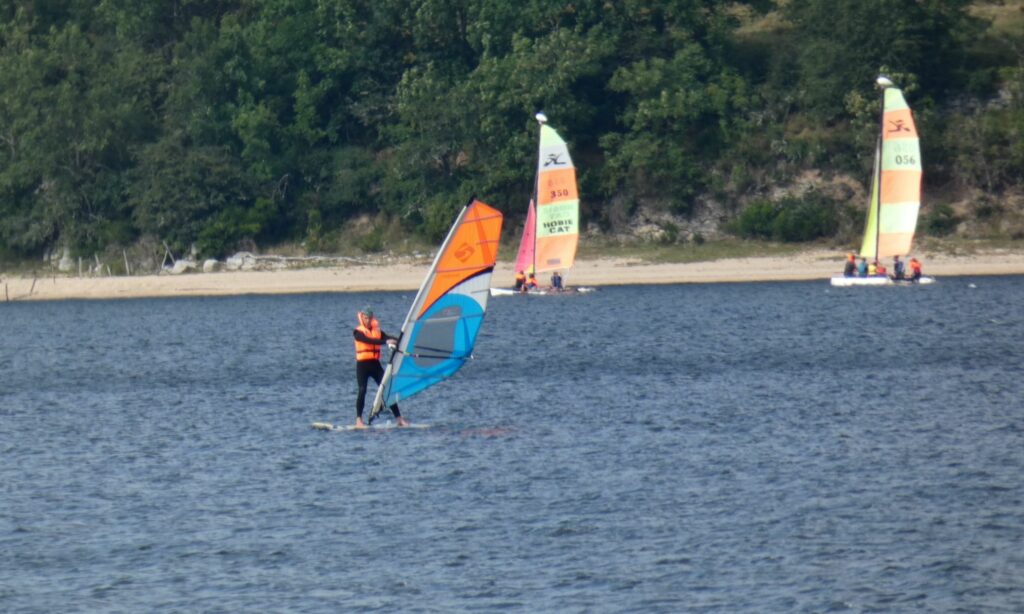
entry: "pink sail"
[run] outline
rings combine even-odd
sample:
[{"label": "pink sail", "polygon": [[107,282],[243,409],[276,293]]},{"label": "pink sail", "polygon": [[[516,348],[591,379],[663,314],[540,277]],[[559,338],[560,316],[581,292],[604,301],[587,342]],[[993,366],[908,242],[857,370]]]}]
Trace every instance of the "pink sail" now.
[{"label": "pink sail", "polygon": [[531,198],[529,206],[528,212],[516,260],[515,269],[516,273],[521,271],[527,274],[534,271],[534,255],[536,244],[535,238],[536,230],[536,215],[534,202]]}]

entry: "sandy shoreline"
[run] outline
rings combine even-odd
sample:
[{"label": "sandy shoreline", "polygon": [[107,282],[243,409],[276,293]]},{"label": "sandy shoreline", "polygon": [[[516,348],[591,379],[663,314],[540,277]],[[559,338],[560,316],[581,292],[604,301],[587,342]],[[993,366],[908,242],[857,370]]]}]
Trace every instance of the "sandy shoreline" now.
[{"label": "sandy shoreline", "polygon": [[[128,298],[376,291],[405,291],[417,289],[429,265],[427,261],[412,264],[341,266],[287,270],[109,277],[0,277],[0,301]],[[605,286],[609,285],[819,280],[824,281],[842,271],[843,254],[832,251],[818,250],[805,252],[791,257],[769,257],[730,259],[704,262],[651,264],[629,259],[607,259],[580,261],[564,276],[569,286]],[[1024,254],[1006,249],[968,256],[928,255],[924,258],[924,274],[939,277],[1003,275],[1024,275]],[[509,286],[513,276],[512,263],[499,263],[492,283],[496,286]]]}]

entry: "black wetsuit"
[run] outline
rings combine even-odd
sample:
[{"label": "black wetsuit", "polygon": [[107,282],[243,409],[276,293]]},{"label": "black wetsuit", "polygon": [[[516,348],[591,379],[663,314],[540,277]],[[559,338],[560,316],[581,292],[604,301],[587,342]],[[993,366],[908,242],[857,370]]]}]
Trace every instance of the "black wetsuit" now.
[{"label": "black wetsuit", "polygon": [[[371,377],[379,386],[385,373],[379,359],[370,359],[356,362],[356,373],[358,388],[356,403],[356,417],[362,419],[368,382]],[[353,329],[353,336],[358,341],[374,345],[384,345],[389,339],[398,340],[391,336],[381,330],[381,339],[371,339],[358,329]],[[389,407],[396,419],[401,416],[397,402]]]}]

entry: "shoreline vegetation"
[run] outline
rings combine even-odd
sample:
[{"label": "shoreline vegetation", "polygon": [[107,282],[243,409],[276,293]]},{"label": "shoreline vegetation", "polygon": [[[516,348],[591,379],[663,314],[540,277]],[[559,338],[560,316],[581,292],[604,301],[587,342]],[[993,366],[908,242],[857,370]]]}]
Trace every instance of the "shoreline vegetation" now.
[{"label": "shoreline vegetation", "polygon": [[[416,291],[432,258],[427,254],[361,260],[353,258],[302,268],[172,274],[165,271],[158,274],[109,276],[73,276],[47,270],[33,273],[0,274],[0,302],[93,299],[226,296],[383,291]],[[595,286],[822,280],[841,274],[845,252],[821,247],[783,248],[763,247],[753,252],[708,245],[693,249],[643,248],[615,250],[608,257],[585,253],[571,270],[563,273],[568,286]],[[1016,241],[1005,245],[945,246],[939,251],[920,250],[916,255],[923,260],[925,274],[942,280],[953,276],[1024,275],[1024,245]],[[492,284],[497,287],[510,286],[514,275],[512,260],[498,262]],[[541,274],[539,281],[546,286],[548,274]]]}]

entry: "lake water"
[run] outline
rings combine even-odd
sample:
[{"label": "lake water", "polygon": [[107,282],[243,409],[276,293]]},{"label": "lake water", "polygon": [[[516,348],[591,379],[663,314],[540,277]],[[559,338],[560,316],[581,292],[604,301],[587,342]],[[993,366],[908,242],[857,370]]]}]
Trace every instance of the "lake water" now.
[{"label": "lake water", "polygon": [[351,422],[355,389],[351,333],[357,308],[372,303],[386,331],[397,332],[413,293],[394,293],[0,304],[0,612],[317,612],[362,611],[754,612],[1024,612],[1024,278],[946,278],[929,287],[830,289],[826,282],[612,287],[578,297],[494,297],[473,360],[455,377],[403,403],[403,414],[432,429],[351,433],[314,432],[311,421]]}]

